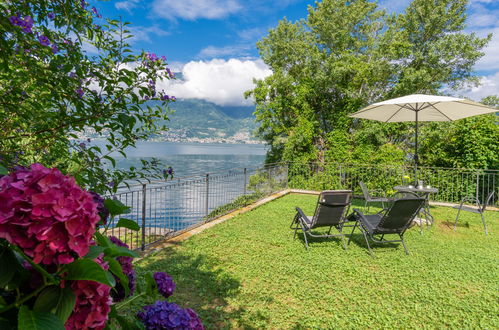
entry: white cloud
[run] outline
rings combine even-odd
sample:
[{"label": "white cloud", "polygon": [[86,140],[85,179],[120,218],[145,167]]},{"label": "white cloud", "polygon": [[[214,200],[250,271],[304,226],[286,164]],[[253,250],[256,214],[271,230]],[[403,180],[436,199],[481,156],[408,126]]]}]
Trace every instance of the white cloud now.
[{"label": "white cloud", "polygon": [[492,95],[499,95],[499,72],[488,76],[482,77],[481,81],[481,85],[477,87],[474,87],[461,91],[461,95],[468,97],[474,100],[478,101],[487,96]]},{"label": "white cloud", "polygon": [[232,59],[228,60],[216,59],[209,61],[192,61],[184,65],[182,70],[183,80],[175,81],[176,80],[157,83],[158,89],[164,89],[169,95],[174,95],[178,98],[197,98],[206,100],[222,106],[234,106],[251,105],[253,101],[244,99],[244,92],[253,88],[253,78],[261,79],[271,74],[271,70],[260,60],[246,60]]},{"label": "white cloud", "polygon": [[140,0],[128,0],[126,1],[122,1],[115,3],[115,8],[119,10],[125,10],[129,12],[130,13],[132,13],[132,9],[136,8],[137,7]]},{"label": "white cloud", "polygon": [[194,20],[199,18],[216,19],[222,18],[240,11],[242,7],[237,0],[181,0],[183,1],[175,0],[155,0],[152,5],[154,13],[161,17],[169,19],[181,18],[188,20]]},{"label": "white cloud", "polygon": [[129,39],[132,42],[144,41],[149,43],[153,43],[152,42],[150,35],[153,34],[157,36],[165,36],[171,34],[167,31],[166,31],[155,25],[153,26],[148,27],[138,26],[129,26],[128,29],[133,37]]},{"label": "white cloud", "polygon": [[252,47],[248,45],[232,45],[228,46],[220,47],[213,46],[209,46],[201,50],[197,57],[202,58],[212,58],[230,56],[235,56],[248,55],[248,50]]}]

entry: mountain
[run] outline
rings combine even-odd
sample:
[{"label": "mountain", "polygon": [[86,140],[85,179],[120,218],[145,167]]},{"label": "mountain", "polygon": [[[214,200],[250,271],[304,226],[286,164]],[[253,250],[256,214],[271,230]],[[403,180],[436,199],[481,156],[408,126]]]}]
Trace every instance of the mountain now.
[{"label": "mountain", "polygon": [[255,107],[222,107],[210,102],[199,99],[180,99],[169,104],[169,108],[174,111],[169,117],[171,120],[165,123],[169,130],[153,137],[154,140],[181,141],[210,142],[235,142],[254,143],[259,141],[253,137],[253,132],[257,127],[252,114]]}]

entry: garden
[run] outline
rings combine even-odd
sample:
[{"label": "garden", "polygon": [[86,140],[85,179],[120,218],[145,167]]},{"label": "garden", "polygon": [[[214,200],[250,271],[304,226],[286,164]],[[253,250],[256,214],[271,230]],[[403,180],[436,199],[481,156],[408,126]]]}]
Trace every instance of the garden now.
[{"label": "garden", "polygon": [[[485,236],[479,215],[470,213],[463,215],[455,232],[452,227],[458,210],[449,207],[431,206],[436,223],[420,232],[416,225],[404,236],[411,255],[405,255],[403,247],[399,244],[374,245],[375,259],[369,255],[361,234],[357,230],[347,250],[343,249],[340,239],[309,239],[310,248],[306,251],[301,233],[295,240],[289,225],[295,214],[295,207],[299,206],[308,214],[313,214],[318,196],[291,194],[266,204],[211,228],[182,242],[166,248],[135,263],[138,276],[152,270],[166,269],[176,280],[177,286],[171,301],[195,309],[207,328],[287,329],[338,328],[497,328],[499,324],[497,301],[499,291],[497,262],[499,215],[498,211],[487,211],[485,215],[490,229],[489,235]],[[352,207],[362,208],[363,201],[355,199]],[[152,299],[145,298],[136,305],[150,303]],[[133,308],[125,312],[133,316]],[[351,229],[346,228],[345,234],[349,234]]]},{"label": "garden", "polygon": [[[297,206],[311,214],[318,198],[310,195],[287,195],[145,257],[137,249],[164,235],[146,238],[146,183],[140,185],[142,228],[138,220],[139,208],[118,199],[133,181],[170,183],[175,170],[155,159],[141,160],[141,166],[117,167],[115,158],[155,134],[166,131],[170,112],[168,105],[177,99],[158,84],[176,78],[165,56],[131,47],[133,28],[121,20],[102,17],[94,1],[0,1],[0,287],[0,329],[129,329],[278,328],[400,328],[443,327],[498,328],[498,212],[486,211],[489,235],[484,234],[476,214],[464,214],[455,232],[451,226],[457,210],[442,206],[431,206],[436,222],[430,227],[410,229],[405,237],[411,254],[407,257],[397,243],[374,248],[377,258],[370,257],[359,233],[345,251],[337,239],[313,239],[307,252],[301,234],[295,240],[289,226]],[[452,203],[471,193],[482,197],[497,189],[499,127],[495,113],[440,125],[422,123],[420,164],[411,153],[414,138],[409,124],[365,123],[347,116],[371,102],[412,93],[433,93],[478,83],[472,69],[490,38],[463,33],[467,1],[412,1],[405,12],[392,17],[369,1],[324,0],[309,8],[309,18],[295,23],[283,20],[257,44],[263,61],[273,72],[271,76],[255,82],[255,88],[245,94],[256,102],[257,136],[269,146],[266,163],[289,164],[275,171],[263,171],[244,179],[244,195],[209,210],[209,179],[199,182],[206,199],[202,223],[285,187],[308,189],[356,189],[362,180],[388,191],[417,166],[425,180],[437,180],[442,187],[437,199]],[[491,110],[499,106],[499,97],[491,95],[482,100]],[[133,239],[129,244],[113,234],[122,230]],[[383,169],[367,168],[362,164],[384,164]],[[472,169],[453,173],[457,167]]]}]

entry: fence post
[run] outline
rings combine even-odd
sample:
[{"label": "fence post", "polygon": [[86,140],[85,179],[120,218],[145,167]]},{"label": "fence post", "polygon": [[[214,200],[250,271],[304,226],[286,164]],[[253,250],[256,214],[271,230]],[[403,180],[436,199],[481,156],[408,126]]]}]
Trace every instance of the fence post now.
[{"label": "fence post", "polygon": [[[478,199],[479,195],[479,173],[477,170],[476,175],[476,201],[480,200]],[[482,200],[482,203],[484,203],[486,202]]]},{"label": "fence post", "polygon": [[209,203],[209,174],[206,174],[206,190],[205,207],[205,212],[206,216],[208,215]]},{"label": "fence post", "polygon": [[246,191],[247,179],[247,168],[244,168],[244,180],[243,195],[246,195]]},{"label": "fence post", "polygon": [[145,184],[142,184],[142,222],[141,245],[141,250],[144,251],[145,249],[145,239],[146,213],[146,188],[147,184],[143,183]]}]

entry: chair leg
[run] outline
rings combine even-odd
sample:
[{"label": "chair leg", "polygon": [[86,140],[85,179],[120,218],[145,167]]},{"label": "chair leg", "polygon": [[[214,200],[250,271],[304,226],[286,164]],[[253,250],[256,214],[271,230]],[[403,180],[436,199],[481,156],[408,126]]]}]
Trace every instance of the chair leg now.
[{"label": "chair leg", "polygon": [[328,229],[328,234],[326,235],[330,235],[331,230],[333,226],[330,226],[329,231]]},{"label": "chair leg", "polygon": [[483,213],[480,213],[480,214],[482,218],[482,222],[484,226],[485,234],[488,235],[488,232],[485,220]]},{"label": "chair leg", "polygon": [[348,240],[348,245],[350,244],[351,238],[353,234],[355,229],[356,229],[358,222],[357,220],[356,223],[355,223],[351,233]]},{"label": "chair leg", "polygon": [[461,208],[458,209],[458,214],[457,214],[454,226],[454,230],[456,230],[457,224],[461,210]]},{"label": "chair leg", "polygon": [[409,255],[409,251],[406,245],[402,235],[399,235],[401,239],[403,246],[405,250],[406,255]]},{"label": "chair leg", "polygon": [[369,252],[369,254],[372,256],[370,257],[375,257],[373,253],[369,243],[368,240],[367,234],[365,232],[362,227],[359,226],[359,228],[361,231],[365,239]]}]

